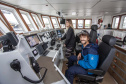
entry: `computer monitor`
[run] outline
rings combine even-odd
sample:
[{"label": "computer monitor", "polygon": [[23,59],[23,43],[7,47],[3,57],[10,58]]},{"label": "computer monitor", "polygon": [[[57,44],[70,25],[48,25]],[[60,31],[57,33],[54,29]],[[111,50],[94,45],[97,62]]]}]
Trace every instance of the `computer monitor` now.
[{"label": "computer monitor", "polygon": [[60,24],[65,24],[65,19],[63,18],[60,19]]},{"label": "computer monitor", "polygon": [[43,43],[42,48],[43,46],[44,51],[45,50],[49,47],[48,46],[47,44],[49,43]]},{"label": "computer monitor", "polygon": [[26,36],[26,38],[25,36],[26,40],[31,48],[34,47],[40,43],[40,41],[37,35],[38,34],[33,34],[35,35]]},{"label": "computer monitor", "polygon": [[57,34],[60,39],[62,36],[61,30],[57,30]]},{"label": "computer monitor", "polygon": [[61,30],[57,30],[57,34],[61,34]]}]

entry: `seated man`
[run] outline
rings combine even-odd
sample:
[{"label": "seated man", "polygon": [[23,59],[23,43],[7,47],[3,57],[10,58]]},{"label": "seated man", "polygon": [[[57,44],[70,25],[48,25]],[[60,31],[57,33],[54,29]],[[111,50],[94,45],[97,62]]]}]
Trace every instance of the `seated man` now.
[{"label": "seated man", "polygon": [[[75,75],[79,74],[83,74],[83,75],[87,74],[91,74],[93,73],[88,73],[86,69],[96,69],[97,65],[98,65],[98,61],[99,57],[97,50],[98,50],[98,46],[97,44],[89,43],[90,37],[89,38],[89,33],[86,31],[81,31],[80,35],[79,33],[80,40],[82,44],[82,49],[81,54],[80,52],[78,56],[70,56],[68,59],[68,68],[65,73],[66,78],[68,79],[71,84],[73,84],[73,80]],[[75,65],[73,65],[75,61],[76,62],[78,63]],[[82,57],[80,56],[83,56],[83,59],[81,59]]]}]

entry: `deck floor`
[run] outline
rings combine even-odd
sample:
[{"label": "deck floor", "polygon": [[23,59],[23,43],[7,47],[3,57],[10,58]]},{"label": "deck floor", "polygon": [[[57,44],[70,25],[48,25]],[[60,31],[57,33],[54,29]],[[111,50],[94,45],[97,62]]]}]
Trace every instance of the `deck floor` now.
[{"label": "deck floor", "polygon": [[[99,84],[117,84],[111,75],[107,72],[104,77],[104,79],[102,83]],[[63,68],[62,71],[64,75],[65,73],[66,68],[67,70],[66,62],[68,61],[64,61],[63,64]],[[77,80],[75,77],[74,82],[74,84],[76,84],[75,80]]]}]

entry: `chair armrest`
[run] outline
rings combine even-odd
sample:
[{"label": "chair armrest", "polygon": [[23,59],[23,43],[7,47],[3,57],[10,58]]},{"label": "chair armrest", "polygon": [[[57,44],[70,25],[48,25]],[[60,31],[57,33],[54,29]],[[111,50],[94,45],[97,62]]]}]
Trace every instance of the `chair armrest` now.
[{"label": "chair armrest", "polygon": [[118,40],[115,42],[122,42],[124,41]]},{"label": "chair armrest", "polygon": [[81,45],[79,45],[77,44],[75,49],[77,50],[75,51],[81,51],[82,49]]},{"label": "chair armrest", "polygon": [[101,75],[105,72],[103,70],[93,69],[88,69],[88,72],[92,73],[96,75]]}]

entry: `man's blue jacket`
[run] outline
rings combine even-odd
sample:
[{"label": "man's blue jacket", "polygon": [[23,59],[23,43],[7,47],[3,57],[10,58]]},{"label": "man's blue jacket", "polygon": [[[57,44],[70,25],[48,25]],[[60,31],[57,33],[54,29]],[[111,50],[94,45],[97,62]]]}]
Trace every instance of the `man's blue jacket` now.
[{"label": "man's blue jacket", "polygon": [[90,43],[86,46],[84,48],[82,44],[82,49],[81,54],[83,57],[83,59],[78,61],[78,64],[85,69],[96,69],[96,68],[98,64],[99,57],[98,52],[98,45],[96,44]]}]

